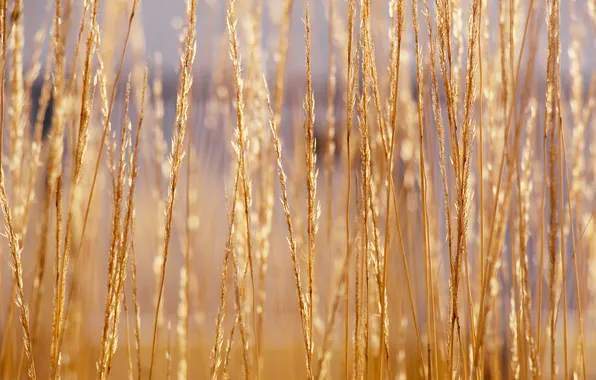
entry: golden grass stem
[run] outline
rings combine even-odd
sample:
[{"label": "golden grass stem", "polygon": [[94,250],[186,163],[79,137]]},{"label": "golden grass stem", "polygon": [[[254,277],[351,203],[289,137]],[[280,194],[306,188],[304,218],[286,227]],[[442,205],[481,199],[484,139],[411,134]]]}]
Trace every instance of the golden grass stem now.
[{"label": "golden grass stem", "polygon": [[[417,111],[419,138],[419,148],[421,195],[423,234],[423,252],[424,262],[427,321],[427,348],[429,352],[428,371],[429,378],[433,372],[433,362],[430,360],[431,350],[436,358],[437,352],[437,347],[431,347],[431,323],[433,316],[431,314],[431,306],[432,300],[429,292],[432,285],[432,271],[430,265],[430,253],[428,243],[427,204],[425,171],[426,169],[424,157],[424,127],[422,115],[423,109],[422,66],[419,36],[418,12],[419,12],[417,0],[414,0],[412,4],[413,23],[413,27],[415,43],[416,74],[416,80],[418,97],[417,102],[418,106]],[[453,311],[455,317],[457,312]]]},{"label": "golden grass stem", "polygon": [[19,238],[15,233],[12,218],[12,213],[8,201],[5,184],[4,171],[0,166],[0,204],[5,219],[8,239],[13,276],[16,284],[16,291],[14,301],[19,310],[21,325],[23,332],[23,342],[27,359],[28,378],[32,379],[36,379],[36,375],[35,364],[33,356],[33,349],[29,319],[29,312],[25,298],[23,280],[21,256],[21,248],[19,245]]},{"label": "golden grass stem", "polygon": [[[244,212],[246,227],[246,238],[248,263],[248,267],[250,271],[251,287],[251,291],[253,303],[253,319],[254,327],[256,328],[257,319],[256,314],[256,299],[253,258],[251,232],[250,209],[251,203],[249,185],[245,161],[245,150],[246,134],[243,111],[244,107],[243,98],[243,85],[241,75],[241,65],[239,53],[238,39],[236,29],[237,20],[235,14],[235,0],[229,0],[227,4],[227,23],[229,35],[230,51],[230,56],[234,69],[234,79],[236,99],[237,137],[237,144],[235,148],[239,157],[238,163],[240,172],[240,178],[242,189]],[[255,344],[257,373],[259,373],[258,364],[259,351],[258,344]]]},{"label": "golden grass stem", "polygon": [[[111,90],[110,101],[106,117],[100,144],[93,174],[93,179],[92,181],[84,217],[80,241],[79,245],[76,251],[75,257],[78,257],[82,248],[90,211],[92,201],[102,156],[103,148],[106,142],[106,138],[108,134],[116,94],[116,90],[121,76],[122,71],[132,25],[136,12],[139,0],[134,0],[129,18],[127,31],[122,50],[118,70]],[[95,4],[98,0],[93,0]]]},{"label": "golden grass stem", "polygon": [[[216,318],[215,335],[215,340],[211,355],[210,366],[210,378],[214,380],[218,378],[218,371],[221,364],[220,352],[224,333],[223,326],[225,307],[225,300],[227,288],[227,282],[228,260],[233,248],[234,224],[236,216],[236,201],[239,189],[239,180],[238,167],[235,180],[233,196],[231,200],[231,209],[229,215],[228,228],[228,232],[222,265],[219,301]],[[235,318],[239,318],[241,313],[237,313]],[[234,323],[232,333],[234,330],[237,323]],[[231,339],[229,345],[232,345]]]},{"label": "golden grass stem", "polygon": [[188,29],[185,41],[185,49],[182,61],[180,82],[177,95],[175,128],[173,144],[173,148],[171,156],[171,167],[166,206],[166,219],[164,243],[162,257],[163,259],[159,281],[159,291],[157,302],[153,332],[150,366],[149,369],[149,380],[151,380],[153,372],[153,366],[155,357],[159,318],[158,318],[162,300],[165,280],[166,268],[170,242],[175,198],[179,173],[183,157],[184,142],[187,124],[188,102],[188,95],[192,85],[193,72],[192,72],[196,49],[196,43],[195,39],[196,29],[196,16],[197,0],[191,0],[187,5]]},{"label": "golden grass stem", "polygon": [[[354,53],[352,47],[353,41],[355,10],[355,0],[348,1],[348,39],[347,48],[348,52],[347,57],[347,87],[346,108],[347,112],[346,141],[347,182],[346,191],[345,220],[346,242],[345,254],[347,258],[349,253],[350,229],[349,215],[351,196],[351,178],[352,172],[351,163],[352,159],[351,152],[351,142],[352,124],[354,111],[356,74],[357,70],[356,66],[357,58]],[[346,282],[345,299],[345,321],[344,338],[345,356],[344,360],[345,364],[344,377],[348,378],[350,372],[349,351],[349,316],[350,314],[349,309],[350,274],[348,269]]]},{"label": "golden grass stem", "polygon": [[308,303],[309,345],[308,356],[311,369],[314,352],[314,339],[313,330],[314,310],[315,250],[315,237],[318,226],[318,222],[320,211],[316,198],[317,175],[316,164],[314,130],[314,95],[312,85],[311,58],[311,46],[310,17],[309,0],[305,1],[305,34],[306,56],[306,71],[307,87],[305,105],[306,120],[304,126],[305,130],[306,148],[306,179],[308,199],[307,207],[308,257]]},{"label": "golden grass stem", "polygon": [[309,353],[311,347],[308,320],[308,307],[306,304],[305,295],[303,288],[297,254],[297,247],[288,198],[287,183],[287,179],[282,162],[282,149],[277,125],[275,121],[275,116],[269,98],[269,93],[264,79],[270,115],[270,126],[272,134],[273,144],[275,149],[279,180],[282,191],[282,195],[281,199],[288,231],[288,239],[295,283],[301,320],[305,350],[305,354],[307,374],[308,378],[313,378],[311,362]]}]

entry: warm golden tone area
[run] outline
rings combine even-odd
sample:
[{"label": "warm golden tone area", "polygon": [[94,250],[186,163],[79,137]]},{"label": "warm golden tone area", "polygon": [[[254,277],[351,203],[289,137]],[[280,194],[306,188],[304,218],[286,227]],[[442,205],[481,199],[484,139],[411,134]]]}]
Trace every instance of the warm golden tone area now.
[{"label": "warm golden tone area", "polygon": [[596,379],[596,374],[596,269],[596,74],[596,2],[579,0],[0,0],[0,203],[5,234],[0,239],[0,379],[380,379]]}]

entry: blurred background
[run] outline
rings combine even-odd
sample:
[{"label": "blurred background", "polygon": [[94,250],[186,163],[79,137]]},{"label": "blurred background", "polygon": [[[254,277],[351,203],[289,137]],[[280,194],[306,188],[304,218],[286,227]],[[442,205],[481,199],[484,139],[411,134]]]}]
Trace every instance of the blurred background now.
[{"label": "blurred background", "polygon": [[[194,162],[192,190],[179,189],[179,200],[187,197],[198,204],[196,214],[190,215],[198,228],[192,242],[196,246],[194,266],[201,275],[190,278],[194,294],[199,294],[191,323],[205,335],[195,334],[190,339],[205,340],[200,363],[205,364],[211,342],[220,281],[221,259],[227,231],[225,213],[225,187],[231,183],[228,168],[234,121],[219,115],[212,121],[209,101],[215,97],[227,101],[228,111],[232,106],[233,83],[226,22],[226,0],[199,0],[197,40],[190,124],[193,132],[188,136],[195,150],[186,157]],[[160,77],[163,85],[163,137],[166,145],[171,143],[181,52],[180,37],[186,21],[186,5],[184,0],[140,0],[123,66],[123,75],[119,82],[113,121],[121,121],[127,73],[139,80],[138,68],[148,61],[150,84]],[[266,340],[273,349],[290,340],[301,340],[294,290],[287,252],[286,231],[282,215],[276,212],[272,229],[271,249],[273,253],[266,286],[271,296],[266,305],[267,315],[276,315],[275,323],[268,324]],[[563,93],[570,94],[570,71],[578,69],[584,74],[583,91],[588,90],[596,63],[596,26],[586,10],[595,4],[592,0],[561,1],[561,76]],[[139,264],[139,293],[142,307],[144,339],[150,339],[153,316],[152,300],[156,288],[154,271],[159,262],[154,260],[161,240],[159,220],[163,205],[155,202],[162,195],[143,190],[136,198],[138,227],[135,242],[142,258]],[[304,0],[295,0],[292,8],[282,133],[289,158],[294,154],[292,142],[296,135],[290,124],[303,117],[303,102],[306,91],[304,30]],[[338,61],[345,58],[337,40],[330,42],[327,0],[311,0],[313,86],[315,95],[317,143],[324,151],[325,139],[329,66],[328,53],[333,48]],[[250,70],[247,34],[251,22],[243,22],[259,1],[263,3],[262,34],[254,44],[261,48],[263,71],[270,82],[275,74],[280,26],[285,0],[237,0],[238,31],[244,71]],[[51,38],[50,29],[54,14],[54,0],[24,0],[24,70],[38,65],[39,75],[33,86],[33,115],[37,111],[36,99],[41,92],[42,78],[50,52]],[[102,40],[101,51],[106,60],[108,89],[114,81],[133,0],[103,0],[100,4],[99,20]],[[372,0],[372,29],[378,68],[385,68],[389,61],[389,0]],[[181,253],[184,242],[177,234],[172,241],[172,254],[169,260],[164,311],[166,320],[175,320],[178,305],[179,275],[183,257]],[[400,81],[413,93],[415,89],[411,1],[407,1],[401,76]],[[74,55],[84,4],[82,0],[63,0],[70,24],[67,42],[68,63]],[[546,22],[544,17],[540,26],[534,78],[536,93],[543,97],[546,68]],[[488,0],[488,17],[492,26],[487,32],[490,44],[498,45],[499,1]],[[330,283],[333,264],[326,254],[331,252],[333,243],[321,242],[322,281]],[[345,127],[343,79],[338,81],[338,94],[336,98],[337,127],[339,136]],[[583,42],[580,68],[571,67],[568,51],[573,33]],[[92,248],[99,252],[107,252],[109,225],[99,223],[92,232],[98,243]],[[86,302],[98,311],[88,325],[103,322],[102,309],[105,299],[100,291],[94,290]],[[82,270],[84,280],[104,282],[103,266],[86,265]],[[146,161],[150,163],[156,137],[151,134],[153,128],[146,128],[142,143],[152,147],[142,150]],[[521,11],[516,13],[521,24],[530,4],[544,8],[544,1],[514,1]],[[111,199],[108,181],[104,178],[98,195],[97,208]],[[143,166],[138,182],[151,189],[152,167]],[[154,110],[145,115],[146,126],[156,123],[161,115]],[[346,1],[339,0],[341,21],[336,27],[345,28]],[[24,269],[26,282],[33,281],[32,257]],[[403,287],[403,273],[396,269],[400,275],[389,280],[394,288]],[[465,13],[470,8],[466,0],[461,0],[464,36],[467,26]],[[428,37],[424,25],[421,37],[422,50],[427,51]],[[302,168],[288,159],[289,172],[299,173]],[[284,356],[296,358],[293,367],[302,367],[300,354]],[[89,341],[97,341],[97,331],[89,328]],[[421,262],[414,262],[411,267],[421,276]],[[397,307],[404,315],[405,303],[401,298]],[[165,179],[170,168],[165,165],[160,169]],[[408,227],[414,230],[419,227],[418,221],[412,221]],[[134,106],[130,111],[133,120],[139,116]],[[420,296],[418,307],[424,308],[424,296]],[[49,109],[45,124],[49,127],[51,114]],[[154,187],[163,191],[165,180]],[[4,285],[5,301],[11,291]],[[516,37],[519,42],[523,36],[519,27]],[[320,198],[323,205],[327,195],[321,192]],[[51,298],[47,297],[47,308],[51,307]],[[578,18],[571,17],[573,7]],[[465,60],[465,46],[461,56]]]},{"label": "blurred background", "polygon": [[[184,0],[141,0],[133,32],[138,38],[131,47],[141,60],[159,53],[163,58],[165,76],[173,75],[179,66],[180,49],[180,31],[184,24],[186,4]],[[200,0],[198,13],[197,50],[194,69],[199,73],[210,73],[218,56],[218,48],[226,28],[225,17],[226,1],[210,0]],[[562,74],[565,78],[570,65],[566,51],[569,46],[571,33],[580,33],[592,41],[595,30],[587,11],[590,0],[561,0],[561,20]],[[310,0],[313,39],[312,48],[313,74],[315,78],[327,78],[328,70],[327,52],[329,48],[328,5],[326,0]],[[291,41],[288,62],[288,76],[302,82],[304,75],[304,0],[295,0],[292,12]],[[30,63],[33,53],[32,49],[35,36],[41,26],[46,26],[45,30],[49,32],[49,23],[53,14],[53,1],[35,0],[25,0],[25,61]],[[132,0],[103,0],[100,5],[101,25],[106,40],[109,34],[124,35]],[[274,24],[282,15],[283,0],[263,0],[264,5],[262,47],[271,53],[276,50],[278,27]],[[376,49],[380,58],[389,53],[380,47],[389,45],[384,23],[389,19],[388,0],[372,1],[373,33],[381,45]],[[590,72],[596,62],[593,43],[584,45],[581,68]],[[539,48],[537,72],[546,71],[546,45]],[[72,1],[73,20],[80,20],[84,1]],[[489,1],[490,21],[497,21],[499,1]],[[405,30],[411,32],[411,3],[407,2],[406,9]],[[515,1],[524,10],[533,2],[536,6],[544,6],[543,1],[533,0]],[[238,6],[250,11],[256,0],[237,0]],[[70,29],[69,42],[75,44],[78,28],[74,27]],[[573,6],[577,8],[579,20],[572,20],[570,11]],[[273,69],[273,58],[270,53],[265,59],[269,69]],[[346,1],[340,1],[341,14],[345,14]],[[541,29],[542,41],[546,38],[546,23]],[[468,10],[468,0],[460,0],[463,9]],[[427,34],[423,33],[420,43],[427,43]],[[405,47],[407,51],[412,51],[412,39]],[[521,19],[525,16],[525,11],[518,14]],[[105,47],[119,50],[118,46]],[[131,58],[124,64],[130,66]],[[71,55],[74,49],[68,49]]]}]

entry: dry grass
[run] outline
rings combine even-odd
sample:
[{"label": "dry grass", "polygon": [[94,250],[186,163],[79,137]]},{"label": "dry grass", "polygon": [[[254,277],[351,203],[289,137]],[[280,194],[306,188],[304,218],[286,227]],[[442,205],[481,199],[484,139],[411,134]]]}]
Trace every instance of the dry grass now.
[{"label": "dry grass", "polygon": [[[188,0],[180,41],[180,62],[174,94],[169,96],[161,57],[145,52],[141,1],[54,0],[33,42],[25,39],[29,1],[0,1],[0,132],[0,199],[6,230],[0,256],[6,264],[1,272],[0,378],[258,379],[529,378],[592,378],[596,372],[589,359],[596,351],[596,256],[595,198],[596,152],[593,112],[596,105],[596,75],[583,72],[596,20],[596,6],[571,1],[572,25],[563,21],[560,0],[537,1],[359,0],[229,0],[221,7],[210,1]],[[197,55],[212,57],[209,76],[193,66]],[[288,63],[296,53],[305,60],[298,79]],[[290,36],[299,27],[305,44],[296,44]],[[562,47],[561,35],[569,29],[571,45]],[[217,28],[215,17],[225,18],[227,28]]]}]

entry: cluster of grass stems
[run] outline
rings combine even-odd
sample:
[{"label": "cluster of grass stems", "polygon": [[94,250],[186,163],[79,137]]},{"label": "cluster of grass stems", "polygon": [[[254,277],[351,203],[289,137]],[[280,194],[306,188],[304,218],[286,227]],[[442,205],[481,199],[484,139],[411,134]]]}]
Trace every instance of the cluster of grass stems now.
[{"label": "cluster of grass stems", "polygon": [[[0,0],[0,201],[6,229],[0,276],[0,378],[126,378],[135,379],[240,378],[377,379],[589,378],[596,373],[589,360],[596,326],[596,229],[593,223],[596,149],[593,143],[596,80],[582,72],[582,51],[596,28],[596,6],[571,0],[570,46],[561,46],[561,0],[469,0],[323,0],[324,23],[312,23],[315,0],[228,0],[223,4],[187,0],[186,18],[180,33],[180,57],[172,123],[167,125],[161,57],[147,54],[140,20],[145,0],[50,0],[45,22],[33,40],[25,43],[26,7],[42,6],[20,0]],[[206,90],[192,91],[196,54],[214,59]],[[210,24],[224,10],[227,28],[222,34],[200,35],[200,23]],[[304,72],[290,73],[289,56],[304,53]],[[322,56],[326,75],[315,75],[314,60]],[[38,100],[31,95],[33,83],[42,83]],[[304,45],[290,38],[297,29],[304,35]],[[316,48],[322,40],[316,36],[327,36],[326,49]],[[25,51],[33,52],[27,65]]]}]

